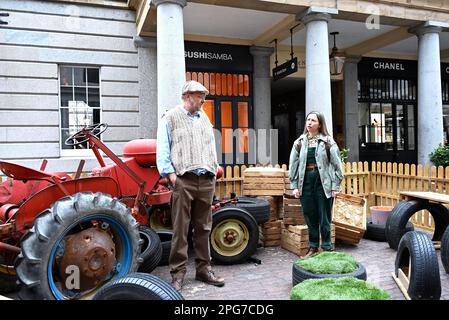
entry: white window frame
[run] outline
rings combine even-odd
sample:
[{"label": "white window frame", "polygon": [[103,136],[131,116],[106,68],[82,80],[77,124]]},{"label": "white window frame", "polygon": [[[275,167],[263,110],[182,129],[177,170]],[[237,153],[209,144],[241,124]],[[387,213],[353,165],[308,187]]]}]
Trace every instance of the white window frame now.
[{"label": "white window frame", "polygon": [[[65,141],[63,138],[62,129],[61,108],[62,110],[61,101],[61,68],[64,67],[73,68],[94,69],[98,69],[99,75],[99,82],[98,86],[99,92],[99,108],[100,113],[99,115],[100,119],[100,123],[102,123],[103,115],[102,103],[101,74],[101,66],[77,65],[71,65],[60,64],[58,67],[58,99],[59,97],[58,106],[59,132],[59,137],[60,145],[59,143],[60,153],[60,157],[77,157],[75,158],[84,157],[92,157],[95,155],[91,149],[63,149],[63,145]],[[71,87],[75,86],[73,82]],[[90,88],[88,84],[86,88]]]}]

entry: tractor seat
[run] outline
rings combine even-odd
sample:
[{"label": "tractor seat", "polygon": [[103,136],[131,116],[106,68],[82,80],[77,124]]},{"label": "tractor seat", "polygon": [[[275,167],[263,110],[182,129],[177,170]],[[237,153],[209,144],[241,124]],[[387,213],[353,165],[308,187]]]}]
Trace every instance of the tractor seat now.
[{"label": "tractor seat", "polygon": [[53,179],[55,178],[59,180],[64,180],[56,175],[48,173],[38,170],[30,168],[20,165],[4,161],[0,161],[0,169],[7,176],[17,180],[41,180],[54,181]]}]

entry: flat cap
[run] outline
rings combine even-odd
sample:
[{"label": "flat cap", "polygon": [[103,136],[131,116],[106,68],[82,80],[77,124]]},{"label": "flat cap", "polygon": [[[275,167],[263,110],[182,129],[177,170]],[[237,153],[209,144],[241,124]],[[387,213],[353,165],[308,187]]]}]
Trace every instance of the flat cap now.
[{"label": "flat cap", "polygon": [[188,81],[183,85],[182,92],[183,95],[190,92],[201,92],[206,94],[206,96],[209,92],[202,84],[196,81],[192,80],[190,81]]}]

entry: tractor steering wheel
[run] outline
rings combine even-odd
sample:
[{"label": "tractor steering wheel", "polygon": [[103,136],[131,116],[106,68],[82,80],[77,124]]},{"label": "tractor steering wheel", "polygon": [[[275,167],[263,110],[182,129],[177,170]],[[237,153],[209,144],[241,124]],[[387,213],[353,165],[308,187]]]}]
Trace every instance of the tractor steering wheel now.
[{"label": "tractor steering wheel", "polygon": [[[108,123],[100,123],[84,127],[84,128],[72,135],[65,140],[65,144],[69,146],[74,146],[79,145],[89,140],[89,136],[94,136],[98,138],[108,127]],[[96,133],[93,132],[98,129],[100,129],[98,128],[102,128]],[[81,139],[83,140],[78,140]]]}]

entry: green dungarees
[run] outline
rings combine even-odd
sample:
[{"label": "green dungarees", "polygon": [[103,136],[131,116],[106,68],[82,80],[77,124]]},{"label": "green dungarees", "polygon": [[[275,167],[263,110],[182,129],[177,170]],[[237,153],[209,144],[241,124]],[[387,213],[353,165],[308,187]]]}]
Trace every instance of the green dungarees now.
[{"label": "green dungarees", "polygon": [[[303,210],[306,223],[308,227],[309,239],[309,247],[318,248],[320,240],[320,231],[322,242],[321,246],[323,250],[329,250],[332,248],[331,239],[331,214],[332,198],[326,198],[321,182],[318,169],[310,170],[305,169],[304,182],[302,190],[302,194],[300,199]],[[308,148],[307,157],[307,165],[311,165],[316,164],[315,155],[316,147]]]}]

